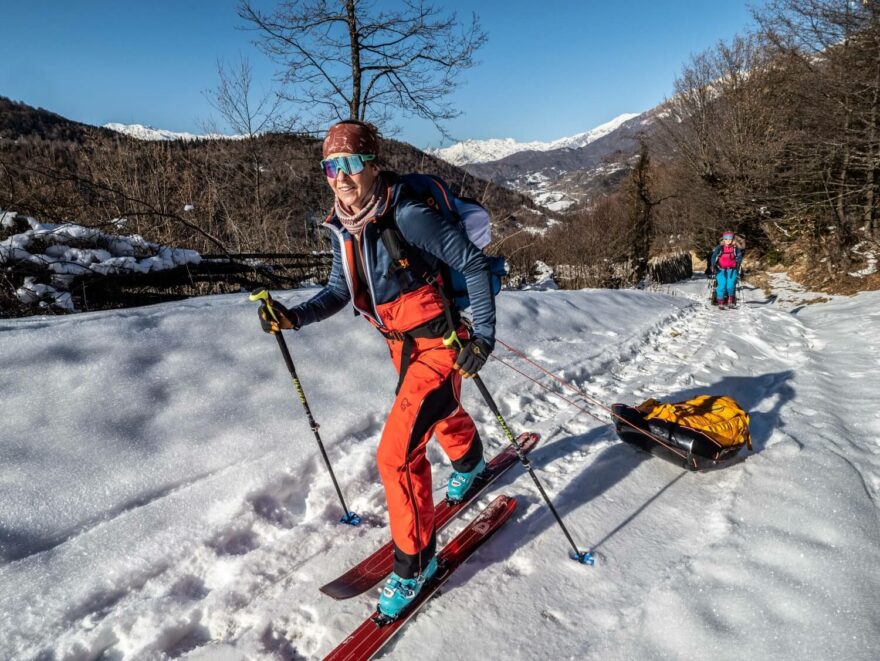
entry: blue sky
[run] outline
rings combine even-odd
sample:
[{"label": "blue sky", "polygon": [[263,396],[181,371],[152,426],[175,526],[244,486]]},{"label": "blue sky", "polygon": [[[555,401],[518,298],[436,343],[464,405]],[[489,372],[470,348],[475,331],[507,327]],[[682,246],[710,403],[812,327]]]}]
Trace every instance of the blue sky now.
[{"label": "blue sky", "polygon": [[[490,39],[478,55],[481,65],[466,72],[452,99],[464,114],[449,124],[450,132],[458,139],[511,137],[520,141],[551,140],[586,131],[622,113],[646,111],[671,94],[673,81],[689,57],[752,25],[748,4],[739,0],[640,0],[636,1],[550,0],[487,0],[480,2],[448,0],[434,4],[458,11],[464,17],[476,10]],[[217,84],[217,59],[228,61],[247,55],[254,67],[256,81],[268,90],[275,68],[251,43],[252,34],[239,30],[234,0],[26,0],[0,0],[0,94],[96,126],[110,122],[137,123],[178,131],[200,132],[203,121],[213,116],[203,93]],[[402,119],[399,137],[421,147],[442,145],[437,131],[427,121]],[[260,0],[263,7],[274,6],[273,0]]]}]

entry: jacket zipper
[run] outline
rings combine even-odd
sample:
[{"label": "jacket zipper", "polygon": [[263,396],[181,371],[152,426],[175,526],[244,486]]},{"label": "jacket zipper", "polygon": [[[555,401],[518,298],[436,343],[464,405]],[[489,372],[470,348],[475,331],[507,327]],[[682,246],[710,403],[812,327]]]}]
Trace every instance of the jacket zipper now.
[{"label": "jacket zipper", "polygon": [[355,294],[354,279],[357,275],[350,272],[347,260],[345,254],[345,239],[341,230],[329,223],[327,225],[337,236],[340,243],[341,259],[343,270],[349,290],[353,307],[358,311],[371,319],[380,327],[385,327],[375,307],[375,298],[371,280],[368,269],[366,257],[361,250],[364,261],[364,270],[371,301],[372,313],[359,307],[356,300]]}]

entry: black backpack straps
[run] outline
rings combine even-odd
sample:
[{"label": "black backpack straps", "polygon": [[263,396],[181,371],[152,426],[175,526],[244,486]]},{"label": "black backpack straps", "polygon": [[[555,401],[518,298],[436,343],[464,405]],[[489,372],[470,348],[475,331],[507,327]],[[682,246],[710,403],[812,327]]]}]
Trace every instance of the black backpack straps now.
[{"label": "black backpack straps", "polygon": [[382,241],[393,263],[392,272],[403,270],[409,270],[417,277],[428,282],[433,281],[433,274],[419,254],[418,250],[414,249],[406,242],[393,217],[393,213],[389,213],[378,220],[378,230]]},{"label": "black backpack straps", "polygon": [[407,270],[418,278],[431,285],[437,290],[442,300],[444,312],[449,327],[454,330],[458,326],[459,320],[458,310],[452,310],[451,277],[449,266],[441,263],[442,286],[438,281],[436,273],[430,269],[418,250],[414,248],[406,241],[397,225],[393,211],[377,219],[378,231],[381,239],[392,261],[392,266],[388,275],[402,271]]}]

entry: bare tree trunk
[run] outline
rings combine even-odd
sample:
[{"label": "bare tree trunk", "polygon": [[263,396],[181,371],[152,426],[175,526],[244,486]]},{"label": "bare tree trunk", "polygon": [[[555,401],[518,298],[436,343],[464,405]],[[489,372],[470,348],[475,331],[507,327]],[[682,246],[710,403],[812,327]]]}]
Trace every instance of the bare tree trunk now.
[{"label": "bare tree trunk", "polygon": [[841,168],[837,183],[837,198],[835,206],[837,221],[839,228],[845,228],[847,219],[847,190],[851,156],[850,142],[849,137],[852,120],[852,109],[847,99],[842,135],[843,141],[843,152]]},{"label": "bare tree trunk", "polygon": [[631,210],[632,230],[630,256],[633,264],[635,282],[640,282],[647,273],[648,261],[650,251],[652,230],[652,214],[654,203],[651,198],[650,185],[650,163],[647,145],[642,141],[638,161],[633,172],[631,184]]},{"label": "bare tree trunk", "polygon": [[362,91],[361,89],[362,73],[360,59],[360,46],[358,32],[357,18],[355,4],[354,0],[347,0],[346,7],[351,54],[352,96],[350,100],[350,118],[355,119],[363,120],[365,108],[362,107],[361,100]]},{"label": "bare tree trunk", "polygon": [[261,230],[265,233],[266,230],[267,220],[263,202],[262,181],[262,166],[258,144],[257,143],[258,137],[252,134],[247,137],[249,146],[248,150],[250,158],[254,187],[254,201],[258,223]]},{"label": "bare tree trunk", "polygon": [[869,164],[867,174],[867,186],[863,230],[866,237],[873,238],[877,227],[877,204],[878,168],[880,168],[880,144],[878,144],[878,105],[880,105],[880,49],[875,38],[875,72],[871,103],[871,107],[868,125],[868,144]]}]

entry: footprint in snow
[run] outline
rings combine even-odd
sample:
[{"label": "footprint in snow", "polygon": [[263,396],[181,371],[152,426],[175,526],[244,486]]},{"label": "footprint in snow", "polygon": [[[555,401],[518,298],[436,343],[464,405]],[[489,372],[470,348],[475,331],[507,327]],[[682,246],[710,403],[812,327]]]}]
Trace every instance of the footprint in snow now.
[{"label": "footprint in snow", "polygon": [[212,540],[208,544],[219,556],[230,555],[234,556],[245,555],[254,550],[260,546],[260,542],[258,536],[253,530],[247,529],[243,530],[229,530],[221,532]]},{"label": "footprint in snow", "polygon": [[722,349],[725,354],[731,358],[735,359],[739,359],[739,354],[735,351],[729,347],[726,346]]}]

